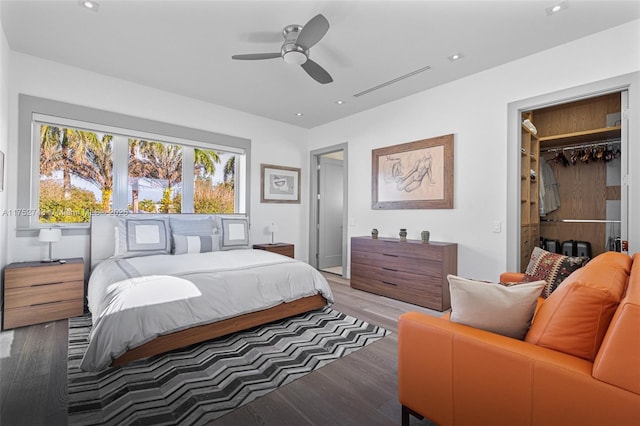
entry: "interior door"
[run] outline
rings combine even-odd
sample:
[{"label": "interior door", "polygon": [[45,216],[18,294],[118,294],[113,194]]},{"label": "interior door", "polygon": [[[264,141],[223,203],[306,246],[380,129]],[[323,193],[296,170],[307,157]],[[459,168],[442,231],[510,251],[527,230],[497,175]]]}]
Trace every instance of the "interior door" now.
[{"label": "interior door", "polygon": [[319,214],[318,233],[318,269],[342,266],[343,204],[343,161],[321,155],[319,165],[319,191],[318,210]]}]

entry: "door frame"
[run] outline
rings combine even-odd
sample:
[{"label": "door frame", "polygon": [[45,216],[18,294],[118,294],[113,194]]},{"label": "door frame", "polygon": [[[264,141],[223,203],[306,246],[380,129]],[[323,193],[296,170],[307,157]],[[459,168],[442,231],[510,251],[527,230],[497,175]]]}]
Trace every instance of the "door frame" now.
[{"label": "door frame", "polygon": [[343,151],[343,187],[342,236],[342,276],[344,277],[346,273],[347,259],[347,250],[348,186],[348,143],[344,143],[325,147],[310,151],[310,179],[309,228],[309,264],[317,269],[318,267],[318,255],[319,251],[318,244],[318,222],[319,218],[318,209],[318,203],[319,183],[318,174],[319,160],[320,156],[334,152]]},{"label": "door frame", "polygon": [[[508,104],[507,163],[507,270],[519,270],[521,226],[520,219],[520,165],[521,127],[520,118],[522,112],[617,92],[628,91],[628,103],[637,105],[640,94],[638,87],[640,83],[640,71],[616,77],[512,102]],[[629,254],[640,250],[640,241],[636,238],[640,236],[640,224],[629,223],[633,211],[640,211],[640,207],[634,208],[640,201],[633,199],[633,192],[628,189],[632,187],[631,177],[637,181],[637,177],[630,176],[629,165],[640,158],[640,148],[631,145],[627,142],[633,137],[637,139],[640,133],[637,120],[631,120],[631,114],[627,114],[627,120],[623,120],[623,134],[621,138],[621,164],[623,180],[623,191],[626,195],[626,203],[623,195],[622,205],[621,232],[626,235],[629,242]]]}]

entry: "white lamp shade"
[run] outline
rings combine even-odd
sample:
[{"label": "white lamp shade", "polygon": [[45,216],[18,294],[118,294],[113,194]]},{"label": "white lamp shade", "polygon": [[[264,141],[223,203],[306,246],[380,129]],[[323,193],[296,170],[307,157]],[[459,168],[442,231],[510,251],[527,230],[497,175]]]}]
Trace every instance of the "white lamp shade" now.
[{"label": "white lamp shade", "polygon": [[52,228],[48,229],[41,229],[38,237],[39,241],[44,242],[56,242],[60,241],[61,237],[61,229],[57,228]]},{"label": "white lamp shade", "polygon": [[272,223],[269,227],[269,232],[273,233],[274,232],[278,232],[279,230],[279,228],[278,224],[274,223]]}]

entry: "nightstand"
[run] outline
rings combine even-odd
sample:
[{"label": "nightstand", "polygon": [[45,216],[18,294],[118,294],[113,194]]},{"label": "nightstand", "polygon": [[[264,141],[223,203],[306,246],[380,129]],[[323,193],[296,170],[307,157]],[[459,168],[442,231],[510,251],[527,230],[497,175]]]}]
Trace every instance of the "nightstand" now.
[{"label": "nightstand", "polygon": [[4,292],[3,329],[9,329],[34,324],[52,321],[82,315],[84,310],[84,262],[82,258],[66,259],[66,263],[52,262],[54,263],[30,262],[13,263],[6,266],[4,273]]},{"label": "nightstand", "polygon": [[287,243],[276,243],[272,244],[254,244],[253,249],[265,250],[267,251],[276,253],[293,258],[294,258],[294,245]]}]

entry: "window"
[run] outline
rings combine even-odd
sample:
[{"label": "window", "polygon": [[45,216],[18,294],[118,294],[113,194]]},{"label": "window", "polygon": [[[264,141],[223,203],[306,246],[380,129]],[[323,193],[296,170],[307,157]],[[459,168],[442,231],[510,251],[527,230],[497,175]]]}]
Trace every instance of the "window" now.
[{"label": "window", "polygon": [[38,208],[40,221],[49,223],[70,222],[76,223],[89,221],[91,212],[109,212],[111,208],[111,195],[113,191],[113,177],[112,136],[68,127],[62,127],[46,124],[38,124],[38,135],[40,148],[39,163],[39,199]]},{"label": "window", "polygon": [[[27,96],[20,95],[18,212],[25,212],[17,218],[18,230],[55,223],[67,226],[76,223],[88,223],[92,213],[126,212],[143,213],[248,213],[248,171],[246,167],[250,153],[250,141],[244,139],[141,119]],[[27,129],[30,144],[23,143],[23,139],[27,137]]]}]

